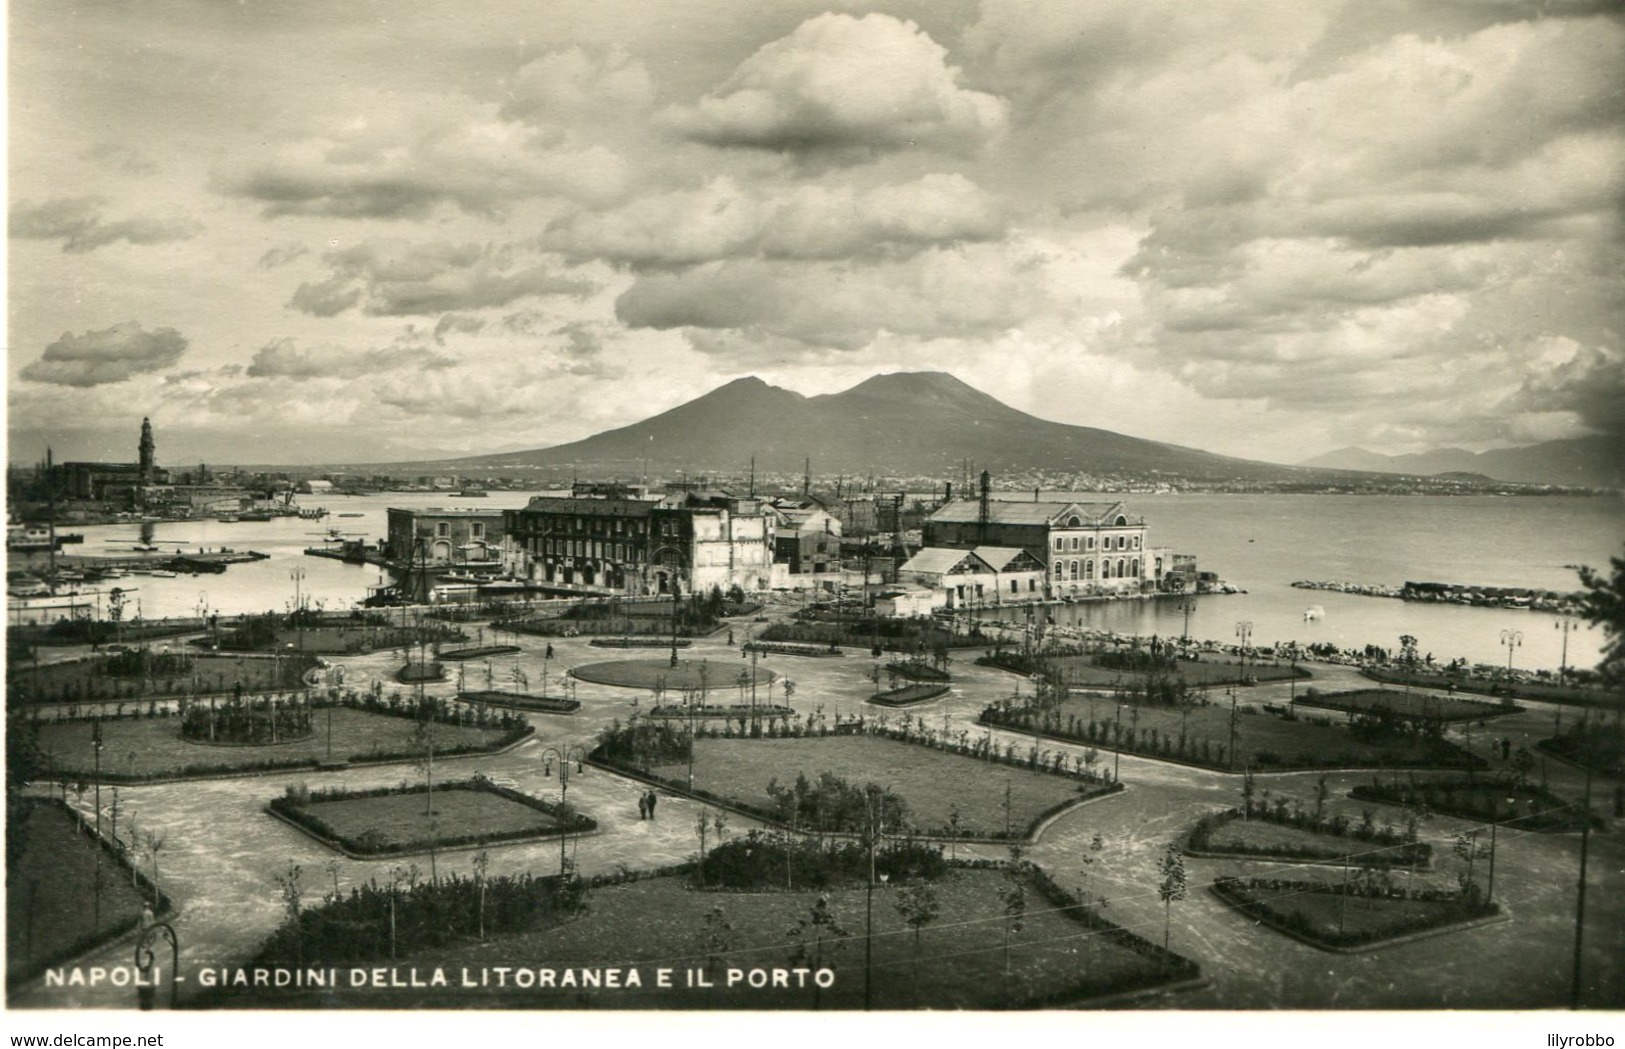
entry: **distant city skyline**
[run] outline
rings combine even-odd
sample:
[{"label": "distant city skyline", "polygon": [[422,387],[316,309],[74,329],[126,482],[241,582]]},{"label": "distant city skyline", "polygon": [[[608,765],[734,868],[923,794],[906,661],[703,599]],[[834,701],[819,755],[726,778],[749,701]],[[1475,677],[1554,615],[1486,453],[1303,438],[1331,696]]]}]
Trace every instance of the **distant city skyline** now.
[{"label": "distant city skyline", "polygon": [[558,445],[649,417],[747,374],[804,394],[834,393],[881,372],[943,370],[1034,416],[1249,458],[1291,464],[1348,444],[1394,454],[1453,445],[1474,450],[1625,429],[1619,211],[1625,168],[1618,69],[1625,66],[1625,20],[1604,3],[1273,3],[1240,5],[904,0],[868,4],[695,0],[655,16],[629,0],[443,5],[224,5],[196,0],[67,8],[35,1],[11,5],[8,457],[130,460],[142,416],[151,416],[164,464],[414,460]]}]

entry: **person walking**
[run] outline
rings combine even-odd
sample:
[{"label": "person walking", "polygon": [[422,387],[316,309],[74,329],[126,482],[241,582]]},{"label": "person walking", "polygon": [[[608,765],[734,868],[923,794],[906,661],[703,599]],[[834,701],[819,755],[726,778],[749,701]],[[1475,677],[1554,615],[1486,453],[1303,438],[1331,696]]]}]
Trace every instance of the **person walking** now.
[{"label": "person walking", "polygon": [[652,790],[647,793],[647,807],[650,819],[653,820],[655,816],[655,811],[657,800],[657,793]]},{"label": "person walking", "polygon": [[638,807],[641,821],[649,818],[648,794],[640,794],[638,801]]}]

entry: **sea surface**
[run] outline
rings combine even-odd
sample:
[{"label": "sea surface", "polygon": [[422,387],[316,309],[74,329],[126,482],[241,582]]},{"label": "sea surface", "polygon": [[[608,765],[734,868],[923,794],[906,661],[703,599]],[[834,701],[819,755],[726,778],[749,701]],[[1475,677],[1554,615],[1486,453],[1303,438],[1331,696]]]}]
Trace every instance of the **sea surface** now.
[{"label": "sea surface", "polygon": [[[1397,649],[1400,634],[1415,635],[1423,654],[1505,666],[1509,653],[1502,631],[1522,634],[1510,653],[1517,668],[1558,668],[1565,639],[1555,615],[1533,611],[1420,603],[1292,588],[1295,579],[1396,585],[1411,580],[1570,591],[1580,588],[1574,564],[1606,567],[1609,557],[1625,555],[1625,500],[1613,497],[1485,497],[1068,493],[1083,500],[1122,499],[1130,513],[1147,519],[1149,544],[1195,555],[1200,565],[1246,593],[1202,596],[1189,616],[1189,633],[1196,638],[1234,642],[1238,623],[1249,623],[1255,647],[1290,640],[1360,646],[1370,643]],[[444,493],[304,496],[302,505],[325,507],[331,515],[316,521],[285,517],[268,522],[169,521],[153,526],[154,558],[223,547],[264,552],[270,560],[231,566],[225,574],[159,578],[136,574],[115,584],[131,592],[125,617],[195,616],[202,610],[227,614],[292,609],[296,594],[330,610],[352,607],[386,579],[381,569],[303,555],[304,548],[325,546],[330,530],[376,542],[386,533],[387,507],[501,510],[526,505],[531,493],[497,492],[484,499],[460,499]],[[1178,599],[1078,603],[1047,608],[1058,623],[1148,635],[1179,636],[1186,627]],[[84,545],[64,547],[66,553],[133,556],[142,526],[132,523],[70,529],[85,533]],[[1583,624],[1567,638],[1570,666],[1594,666],[1603,637]],[[85,602],[100,604],[109,584],[105,584]],[[1324,616],[1307,621],[1303,613],[1316,606]]]}]

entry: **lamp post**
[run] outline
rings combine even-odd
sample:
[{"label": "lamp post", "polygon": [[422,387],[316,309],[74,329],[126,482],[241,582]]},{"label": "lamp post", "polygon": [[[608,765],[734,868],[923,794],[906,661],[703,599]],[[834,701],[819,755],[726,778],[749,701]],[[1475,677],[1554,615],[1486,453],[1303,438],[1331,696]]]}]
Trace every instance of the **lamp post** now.
[{"label": "lamp post", "polygon": [[1240,639],[1241,651],[1241,682],[1245,684],[1245,671],[1248,651],[1253,628],[1252,622],[1244,620],[1235,623],[1235,634]]},{"label": "lamp post", "polygon": [[96,815],[95,822],[95,869],[94,873],[95,899],[94,919],[96,930],[100,931],[100,910],[102,881],[100,871],[102,850],[100,788],[100,757],[104,744],[100,716],[93,723],[93,738],[95,790],[94,801]]},{"label": "lamp post", "polygon": [[178,1007],[178,939],[174,929],[167,921],[144,926],[136,944],[134,957],[137,969],[141,976],[138,982],[138,1000],[141,1011],[151,1010],[155,996],[156,981],[162,977],[155,969],[156,954],[154,949],[158,940],[163,939],[167,940],[171,949],[172,964],[170,982],[170,1010]]},{"label": "lamp post", "polygon": [[1183,622],[1182,645],[1188,648],[1190,642],[1189,629],[1190,617],[1196,607],[1196,599],[1194,595],[1187,595],[1181,599],[1180,608],[1183,614]]},{"label": "lamp post", "polygon": [[1569,615],[1563,614],[1553,626],[1562,633],[1562,643],[1560,667],[1560,686],[1566,686],[1567,668],[1567,651],[1568,635],[1578,628]]},{"label": "lamp post", "polygon": [[302,634],[303,623],[302,606],[302,581],[305,576],[305,569],[301,567],[294,567],[290,572],[290,578],[295,582],[295,596],[293,613],[299,652],[303,653]]},{"label": "lamp post", "polygon": [[676,571],[674,566],[671,586],[673,601],[670,664],[672,668],[678,667],[678,629],[681,599],[681,589],[676,577]]},{"label": "lamp post", "polygon": [[1522,645],[1523,635],[1522,631],[1513,629],[1503,629],[1500,633],[1500,643],[1507,648],[1507,661],[1506,682],[1509,695],[1512,687],[1513,655],[1516,648]]}]

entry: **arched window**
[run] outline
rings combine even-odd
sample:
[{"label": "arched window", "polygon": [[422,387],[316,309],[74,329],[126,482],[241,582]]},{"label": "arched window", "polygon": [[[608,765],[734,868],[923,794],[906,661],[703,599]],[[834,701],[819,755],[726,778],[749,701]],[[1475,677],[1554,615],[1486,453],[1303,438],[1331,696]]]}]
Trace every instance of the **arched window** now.
[{"label": "arched window", "polygon": [[1056,580],[1058,581],[1064,578],[1064,567],[1062,561],[1057,560],[1054,564],[1054,568],[1053,573]]},{"label": "arched window", "polygon": [[1132,549],[1137,550],[1141,549],[1141,537],[1137,535],[1132,538]]},{"label": "arched window", "polygon": [[1140,562],[1137,558],[1130,561],[1130,573],[1132,577],[1137,578],[1140,576]]},{"label": "arched window", "polygon": [[1084,579],[1093,581],[1095,569],[1095,561],[1091,558],[1084,561]]},{"label": "arched window", "polygon": [[1111,578],[1111,563],[1109,559],[1103,559],[1101,565],[1101,579],[1107,579]]},{"label": "arched window", "polygon": [[1082,526],[1082,520],[1077,516],[1075,515],[1068,518],[1067,527],[1076,528]]},{"label": "arched window", "polygon": [[1123,527],[1127,525],[1126,517],[1119,514],[1114,523],[1116,527]]},{"label": "arched window", "polygon": [[1122,578],[1125,574],[1125,569],[1126,567],[1124,558],[1118,558],[1117,561],[1116,571],[1117,577]]},{"label": "arched window", "polygon": [[1079,578],[1079,562],[1075,559],[1069,562],[1070,572],[1070,580],[1076,580]]}]

